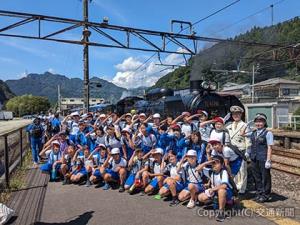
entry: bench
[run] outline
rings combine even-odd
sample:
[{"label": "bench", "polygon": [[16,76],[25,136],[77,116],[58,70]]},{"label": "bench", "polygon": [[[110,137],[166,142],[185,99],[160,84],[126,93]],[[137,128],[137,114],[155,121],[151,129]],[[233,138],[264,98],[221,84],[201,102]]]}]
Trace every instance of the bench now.
[{"label": "bench", "polygon": [[47,185],[49,178],[49,176],[41,173],[40,169],[35,169],[31,168],[33,169],[28,169],[25,180],[25,187],[19,190],[14,191],[9,202],[7,206],[15,210],[15,216],[10,220],[8,224],[19,224],[26,225],[33,224],[40,219],[42,211]]}]

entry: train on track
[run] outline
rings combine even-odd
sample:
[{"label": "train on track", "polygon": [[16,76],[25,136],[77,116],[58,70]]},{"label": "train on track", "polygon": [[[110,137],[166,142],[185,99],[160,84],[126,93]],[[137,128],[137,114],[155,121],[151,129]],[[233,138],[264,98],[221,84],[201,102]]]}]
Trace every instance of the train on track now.
[{"label": "train on track", "polygon": [[199,80],[190,81],[190,87],[189,91],[182,94],[176,94],[171,88],[159,88],[153,89],[148,92],[142,97],[135,96],[127,97],[119,101],[114,105],[91,106],[92,111],[98,110],[105,111],[114,111],[121,115],[134,110],[139,113],[141,112],[149,114],[155,113],[159,113],[162,115],[169,115],[176,116],[184,111],[188,111],[194,113],[198,110],[205,110],[212,116],[221,116],[223,117],[228,113],[231,106],[236,105],[244,107],[237,97],[227,94],[221,94],[216,92],[216,86],[214,82]]}]

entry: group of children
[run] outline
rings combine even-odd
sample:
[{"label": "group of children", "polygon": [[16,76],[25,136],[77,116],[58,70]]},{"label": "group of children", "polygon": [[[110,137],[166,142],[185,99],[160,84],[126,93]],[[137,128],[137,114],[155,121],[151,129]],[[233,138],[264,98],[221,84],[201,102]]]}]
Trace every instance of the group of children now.
[{"label": "group of children", "polygon": [[[63,184],[80,184],[85,182],[86,186],[94,185],[108,191],[113,186],[119,185],[119,192],[127,191],[131,194],[138,192],[142,195],[149,194],[154,194],[156,199],[168,196],[172,198],[170,206],[175,206],[184,201],[188,201],[187,208],[194,208],[197,201],[204,203],[214,201],[214,207],[220,210],[217,219],[222,222],[225,218],[224,209],[227,204],[232,205],[238,193],[243,194],[242,189],[235,180],[246,160],[250,158],[252,166],[257,167],[255,177],[257,192],[256,200],[261,201],[268,199],[271,189],[270,183],[271,149],[273,140],[272,133],[266,130],[266,115],[258,114],[254,119],[256,130],[250,132],[246,123],[240,128],[233,138],[229,130],[235,128],[235,122],[240,122],[244,110],[238,106],[233,106],[230,110],[234,121],[225,125],[224,118],[218,117],[209,120],[209,115],[205,110],[200,110],[192,116],[189,112],[184,112],[175,119],[170,116],[162,120],[158,113],[147,117],[144,113],[138,115],[126,114],[119,117],[114,113],[107,114],[91,113],[80,115],[76,112],[64,118],[60,125],[60,132],[52,136],[44,146],[39,154],[39,158],[46,158],[47,162],[40,166],[41,170],[50,174],[50,181],[62,180]],[[237,135],[240,141],[248,140],[253,144],[245,150],[231,142]]]}]

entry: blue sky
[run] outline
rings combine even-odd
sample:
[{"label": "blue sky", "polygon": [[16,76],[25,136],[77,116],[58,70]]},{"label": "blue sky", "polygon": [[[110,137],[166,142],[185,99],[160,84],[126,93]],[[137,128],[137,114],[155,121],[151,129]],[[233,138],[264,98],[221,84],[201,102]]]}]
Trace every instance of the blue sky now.
[{"label": "blue sky", "polygon": [[[90,6],[90,21],[100,21],[107,15],[110,24],[166,31],[170,31],[170,23],[172,19],[184,20],[194,22],[234,1],[235,0],[153,0],[149,1],[141,0],[93,0]],[[0,37],[0,79],[18,79],[29,73],[41,73],[48,71],[65,75],[69,77],[82,77],[82,46],[40,41],[8,38]],[[223,38],[230,37],[245,31],[253,26],[265,26],[271,24],[271,16],[270,9],[266,10],[235,25],[229,25],[274,3],[280,2],[274,6],[274,24],[300,15],[300,0],[241,0],[237,4],[198,24],[194,28],[198,35]],[[128,50],[90,47],[90,75],[106,79],[125,87],[133,87],[153,84],[156,80],[170,70],[160,72],[163,68],[154,65],[159,60],[155,56],[150,62],[139,70],[135,71],[152,53],[148,53]],[[1,0],[0,10],[18,11],[79,19],[82,17],[82,2],[78,0]],[[181,56],[164,54],[162,58],[164,62],[178,64],[184,61]],[[73,31],[63,35],[79,40],[81,36],[80,31]],[[29,34],[35,28],[31,25],[15,31]],[[0,27],[6,26],[10,20],[0,17]],[[44,31],[52,31],[57,27],[48,24]]]}]

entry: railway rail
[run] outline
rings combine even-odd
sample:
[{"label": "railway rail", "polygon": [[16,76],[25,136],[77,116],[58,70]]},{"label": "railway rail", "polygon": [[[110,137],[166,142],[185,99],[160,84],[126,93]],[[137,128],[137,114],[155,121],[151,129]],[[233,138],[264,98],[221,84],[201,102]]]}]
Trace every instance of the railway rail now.
[{"label": "railway rail", "polygon": [[296,149],[286,149],[282,147],[277,146],[273,146],[273,152],[272,150],[273,155],[272,160],[272,169],[274,169],[278,171],[294,175],[300,177],[300,150]]}]

